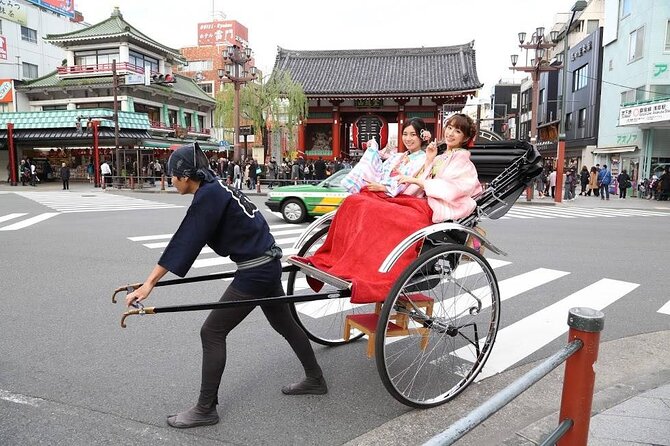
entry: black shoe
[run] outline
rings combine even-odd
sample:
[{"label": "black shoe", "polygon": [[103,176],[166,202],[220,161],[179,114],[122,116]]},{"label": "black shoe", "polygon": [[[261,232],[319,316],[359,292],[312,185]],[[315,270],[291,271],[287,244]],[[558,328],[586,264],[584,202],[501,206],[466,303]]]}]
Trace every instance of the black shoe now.
[{"label": "black shoe", "polygon": [[322,377],[317,378],[307,377],[302,381],[297,383],[293,383],[283,387],[281,390],[283,394],[290,395],[304,395],[309,394],[318,395],[322,395],[328,392],[327,386],[324,378]]},{"label": "black shoe", "polygon": [[211,408],[204,408],[198,405],[196,405],[188,410],[174,415],[167,416],[167,422],[171,427],[184,429],[193,427],[218,424],[219,420],[219,417],[215,406]]}]

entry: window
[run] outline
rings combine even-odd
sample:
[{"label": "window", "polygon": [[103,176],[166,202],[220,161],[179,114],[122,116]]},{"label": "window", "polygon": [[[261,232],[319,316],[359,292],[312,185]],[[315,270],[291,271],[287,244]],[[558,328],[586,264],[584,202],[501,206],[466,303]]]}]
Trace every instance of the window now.
[{"label": "window", "polygon": [[213,84],[212,82],[208,82],[206,83],[199,83],[198,86],[205,92],[209,94],[212,94],[213,90]]},{"label": "window", "polygon": [[22,64],[23,72],[23,78],[28,79],[34,79],[38,77],[38,66],[30,63],[23,62]]},{"label": "window", "polygon": [[664,51],[669,52],[670,52],[670,20],[668,20],[666,26],[666,31],[665,44]]},{"label": "window", "polygon": [[539,92],[539,104],[543,104],[545,101],[544,102],[545,89],[541,89]]},{"label": "window", "polygon": [[[621,105],[629,104],[632,103],[642,101],[646,99],[646,90],[645,85],[634,89],[627,90],[621,93]],[[653,96],[653,94],[650,95]]]},{"label": "window", "polygon": [[572,128],[572,113],[567,113],[566,115],[565,130],[571,130]]},{"label": "window", "polygon": [[650,99],[670,98],[670,85],[652,85],[650,89],[652,92],[650,95]]},{"label": "window", "polygon": [[28,42],[33,43],[37,43],[37,34],[36,30],[27,27],[21,26],[21,39]]},{"label": "window", "polygon": [[202,71],[207,71],[212,70],[212,60],[198,60],[194,61],[188,61],[188,64],[184,71],[195,71],[193,72]]},{"label": "window", "polygon": [[65,104],[61,104],[57,105],[46,105],[42,106],[42,111],[64,110],[67,110],[67,105]]},{"label": "window", "polygon": [[158,60],[149,56],[146,56],[140,53],[131,50],[129,53],[129,62],[130,64],[142,69],[149,64],[151,72],[158,73],[159,69]]},{"label": "window", "polygon": [[573,85],[572,91],[576,91],[582,89],[588,85],[588,75],[589,75],[588,71],[589,66],[586,64],[573,72],[573,78],[572,87]]},{"label": "window", "polygon": [[579,110],[578,119],[578,128],[584,128],[586,124],[586,108],[583,108]]},{"label": "window", "polygon": [[642,27],[630,33],[629,48],[629,52],[628,61],[632,62],[642,58],[643,54],[644,46],[644,27]]},{"label": "window", "polygon": [[113,60],[120,61],[120,57],[118,49],[112,48],[111,49],[107,49],[83,51],[79,51],[75,52],[75,65],[91,66],[101,64],[111,64]]},{"label": "window", "polygon": [[597,20],[588,20],[587,23],[587,29],[586,33],[589,34],[590,34],[597,30],[599,26],[599,20],[595,19]]},{"label": "window", "polygon": [[632,0],[621,0],[621,18],[625,18],[626,16],[630,15],[632,8]]}]

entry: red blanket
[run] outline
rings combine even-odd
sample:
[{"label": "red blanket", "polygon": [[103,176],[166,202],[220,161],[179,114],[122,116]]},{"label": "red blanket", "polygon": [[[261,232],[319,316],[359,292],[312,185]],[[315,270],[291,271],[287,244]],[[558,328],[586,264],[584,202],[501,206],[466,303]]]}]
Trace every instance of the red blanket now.
[{"label": "red blanket", "polygon": [[[394,266],[388,274],[377,272],[386,256],[408,235],[431,224],[432,211],[425,199],[402,195],[391,198],[382,193],[365,191],[348,196],[341,204],[331,225],[326,240],[314,255],[303,260],[330,274],[353,282],[351,303],[367,303],[384,301],[392,286],[403,270],[416,258],[420,243],[413,249],[408,249]],[[317,293],[321,287],[319,282],[310,280],[310,285]]]}]

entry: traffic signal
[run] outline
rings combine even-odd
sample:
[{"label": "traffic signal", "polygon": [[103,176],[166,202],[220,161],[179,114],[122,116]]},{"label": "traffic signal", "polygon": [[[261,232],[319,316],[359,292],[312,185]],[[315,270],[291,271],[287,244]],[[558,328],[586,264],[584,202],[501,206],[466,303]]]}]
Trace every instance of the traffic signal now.
[{"label": "traffic signal", "polygon": [[161,85],[170,85],[175,83],[176,82],[176,78],[171,74],[163,74],[157,73],[159,74],[153,74],[151,77],[151,83]]}]

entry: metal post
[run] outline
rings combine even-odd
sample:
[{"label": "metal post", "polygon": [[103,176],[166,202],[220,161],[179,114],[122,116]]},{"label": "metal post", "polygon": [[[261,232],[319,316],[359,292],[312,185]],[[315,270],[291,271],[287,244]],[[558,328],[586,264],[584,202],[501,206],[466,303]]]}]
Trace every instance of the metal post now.
[{"label": "metal post", "polygon": [[[116,171],[117,176],[120,176],[122,171],[121,159],[119,151],[119,134],[118,101],[118,87],[119,87],[117,71],[116,70],[116,60],[113,58],[112,63],[113,94],[113,106],[114,114],[113,118],[114,122],[114,127],[115,149],[114,153],[116,157]],[[119,180],[119,187],[121,187],[121,183]]]},{"label": "metal post", "polygon": [[[539,78],[540,74],[539,69],[532,73],[531,72],[532,86],[532,103],[531,126],[531,139],[533,144],[537,144],[539,139],[538,130],[538,123],[539,101]],[[534,183],[531,184],[526,191],[526,201],[531,201],[533,197]]]},{"label": "metal post", "polygon": [[[239,143],[240,123],[240,82],[236,81],[233,81],[234,85],[234,104],[235,114],[234,137],[233,143],[234,147],[234,157],[236,161],[243,161],[241,158],[241,151]],[[237,72],[237,64],[235,64],[236,68],[235,69]]]},{"label": "metal post", "polygon": [[568,339],[569,343],[578,338],[585,345],[567,360],[565,370],[559,422],[570,419],[574,424],[557,444],[559,446],[587,446],[595,376],[594,365],[597,360],[598,354],[600,334],[604,327],[604,313],[590,308],[572,308],[569,312],[568,320],[569,330]]},{"label": "metal post", "polygon": [[95,187],[100,187],[101,184],[100,177],[101,179],[100,164],[99,146],[98,139],[98,126],[99,122],[96,120],[92,120],[91,124],[93,131],[94,158],[94,175]]},{"label": "metal post", "polygon": [[161,176],[161,186],[160,190],[163,191],[165,190],[165,176],[163,173]]},{"label": "metal post", "polygon": [[9,152],[10,174],[10,178],[9,178],[11,186],[18,186],[18,177],[17,172],[18,166],[16,148],[14,138],[14,123],[7,123],[8,142]]}]

